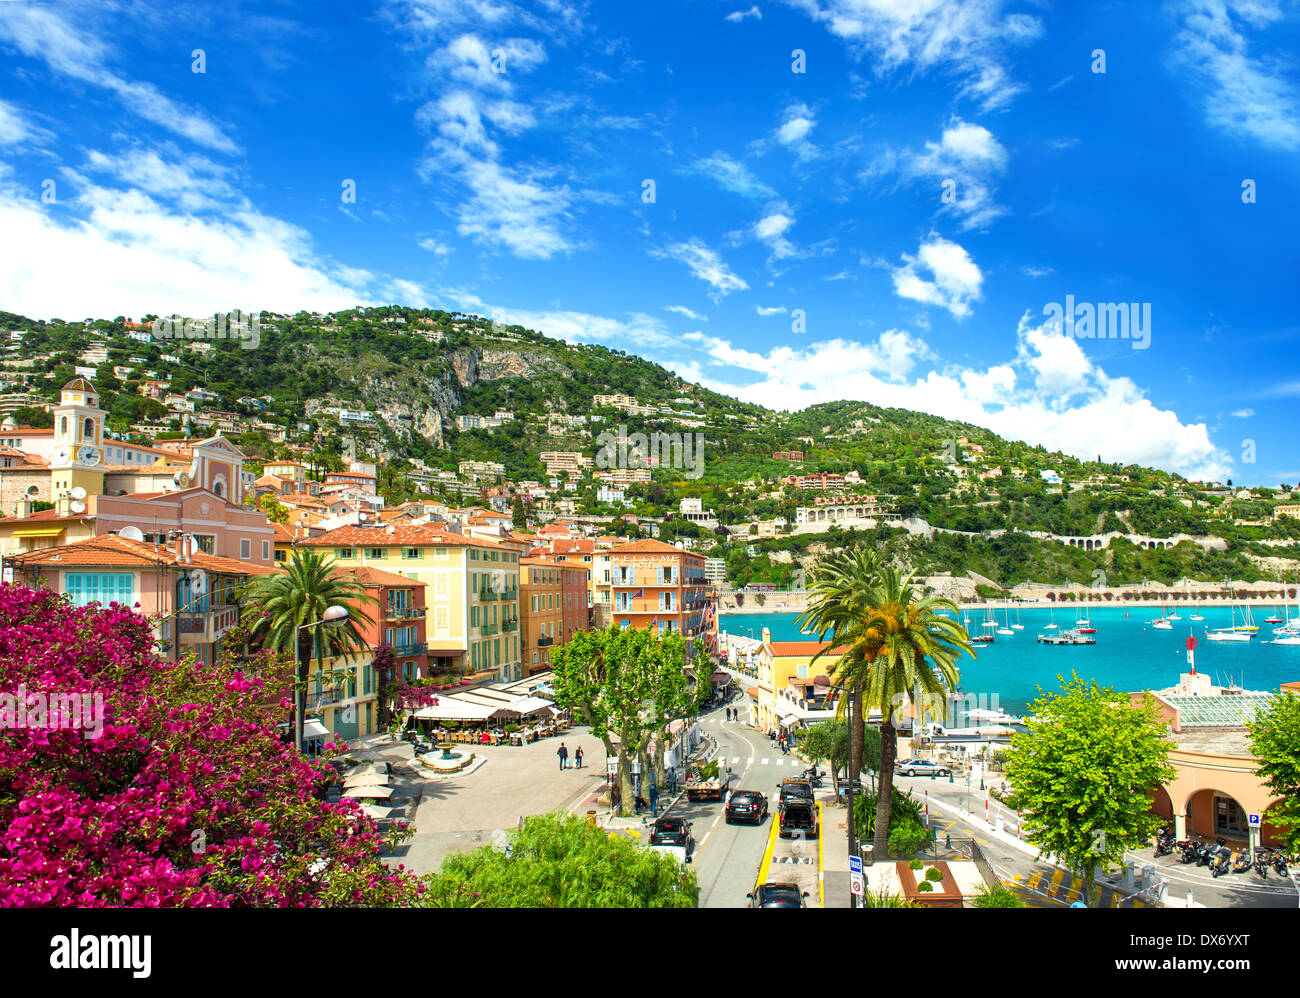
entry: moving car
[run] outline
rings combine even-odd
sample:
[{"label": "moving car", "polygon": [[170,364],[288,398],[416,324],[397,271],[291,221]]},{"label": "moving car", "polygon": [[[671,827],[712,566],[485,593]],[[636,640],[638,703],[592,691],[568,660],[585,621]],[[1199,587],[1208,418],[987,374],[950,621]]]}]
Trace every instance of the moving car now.
[{"label": "moving car", "polygon": [[779,835],[784,838],[805,832],[809,838],[817,838],[819,834],[817,807],[813,801],[799,798],[791,798],[781,803],[779,818]]},{"label": "moving car", "polygon": [[750,900],[750,908],[807,908],[805,900],[809,895],[807,891],[801,891],[796,883],[769,883],[756,887],[755,891],[747,895]]},{"label": "moving car", "polygon": [[897,764],[896,771],[900,772],[907,776],[947,776],[951,774],[951,767],[920,758],[913,758]]},{"label": "moving car", "polygon": [[651,831],[649,842],[650,846],[655,847],[660,846],[680,848],[685,849],[685,855],[689,856],[693,851],[695,843],[691,831],[691,824],[683,819],[674,817],[662,817],[655,821]]},{"label": "moving car", "polygon": [[766,796],[760,792],[742,789],[733,792],[731,799],[724,809],[725,820],[729,824],[741,821],[751,821],[758,826],[767,818],[769,808]]}]

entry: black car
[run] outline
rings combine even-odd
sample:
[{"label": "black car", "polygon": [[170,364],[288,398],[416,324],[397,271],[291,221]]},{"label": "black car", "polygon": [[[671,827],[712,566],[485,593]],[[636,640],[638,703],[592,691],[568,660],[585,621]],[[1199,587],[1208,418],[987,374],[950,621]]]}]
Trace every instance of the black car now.
[{"label": "black car", "polygon": [[751,821],[755,824],[761,824],[766,818],[768,814],[768,800],[761,792],[749,790],[736,790],[732,795],[724,810],[725,819],[728,824],[740,821]]},{"label": "black car", "polygon": [[657,819],[652,829],[650,836],[650,845],[680,846],[686,848],[688,855],[693,851],[694,841],[691,831],[690,823],[681,818],[666,817]]},{"label": "black car", "polygon": [[798,885],[790,883],[768,883],[757,887],[755,891],[747,895],[750,900],[750,908],[806,908],[805,900],[809,895],[807,891],[800,891]]},{"label": "black car", "polygon": [[791,798],[781,803],[779,817],[779,833],[782,838],[792,837],[798,834],[805,834],[809,838],[818,838],[819,831],[816,805],[810,800]]},{"label": "black car", "polygon": [[781,803],[794,799],[801,799],[811,802],[815,799],[810,781],[800,778],[784,779],[779,786],[778,796]]}]

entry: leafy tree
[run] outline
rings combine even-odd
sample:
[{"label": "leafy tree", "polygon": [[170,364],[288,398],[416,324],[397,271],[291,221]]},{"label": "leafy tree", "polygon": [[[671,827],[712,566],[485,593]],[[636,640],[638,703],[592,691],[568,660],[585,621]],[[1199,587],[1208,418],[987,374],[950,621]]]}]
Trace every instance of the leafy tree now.
[{"label": "leafy tree", "polygon": [[[334,559],[312,549],[296,549],[284,572],[256,577],[245,588],[245,596],[252,605],[244,611],[251,614],[250,634],[261,638],[265,646],[280,651],[296,650],[298,665],[295,702],[295,745],[304,745],[305,697],[311,658],[315,658],[322,668],[324,659],[340,656],[350,659],[368,645],[358,625],[373,623],[362,605],[378,603],[359,582],[336,571]],[[337,623],[324,620],[326,611],[335,605],[349,609],[348,616]]]},{"label": "leafy tree", "polygon": [[17,408],[14,412],[13,416],[18,425],[36,428],[52,428],[54,424],[53,413],[42,408],[25,406]]},{"label": "leafy tree", "polygon": [[[634,801],[631,761],[641,757],[652,735],[685,709],[685,642],[679,633],[661,635],[648,628],[611,628],[578,632],[567,645],[553,650],[551,661],[556,704],[578,710],[604,744],[608,755],[617,757],[621,814],[631,813]],[[612,737],[616,735],[619,740],[616,748]]]},{"label": "leafy tree", "polygon": [[558,814],[525,817],[523,827],[510,833],[509,852],[490,846],[447,857],[440,871],[429,878],[424,904],[429,907],[564,908],[694,908],[698,902],[696,876],[673,857],[647,848],[623,835],[612,835],[573,816]]},{"label": "leafy tree", "polygon": [[250,491],[245,498],[245,504],[250,506],[264,513],[272,523],[287,524],[289,520],[289,509],[273,495],[268,493],[260,496],[254,496]]},{"label": "leafy tree", "polygon": [[1166,762],[1169,746],[1153,697],[1134,705],[1126,695],[1073,675],[1060,694],[1046,694],[1029,705],[1029,732],[1013,735],[1006,776],[1013,789],[1006,799],[1007,806],[1021,812],[1026,840],[1038,847],[1041,856],[1054,855],[1083,879],[1085,904],[1096,905],[1095,872],[1123,865],[1125,852],[1145,844],[1165,821],[1150,810],[1150,791],[1173,780],[1176,771]]},{"label": "leafy tree", "polygon": [[1300,697],[1281,690],[1275,700],[1265,709],[1257,713],[1255,720],[1247,724],[1253,754],[1261,762],[1257,771],[1266,787],[1282,800],[1268,809],[1267,818],[1286,833],[1286,849],[1290,852],[1300,851]]}]

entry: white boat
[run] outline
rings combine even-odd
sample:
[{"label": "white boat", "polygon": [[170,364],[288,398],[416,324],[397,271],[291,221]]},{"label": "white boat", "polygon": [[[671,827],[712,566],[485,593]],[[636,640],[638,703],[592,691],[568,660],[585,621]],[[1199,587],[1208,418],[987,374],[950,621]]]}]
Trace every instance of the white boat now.
[{"label": "white boat", "polygon": [[1015,632],[1011,628],[1009,624],[1009,610],[1005,610],[1004,622],[1004,626],[997,629],[996,633],[1001,635],[1014,636]]},{"label": "white boat", "polygon": [[1046,630],[1053,630],[1057,628],[1054,619],[1054,608],[1051,612],[1051,622],[1043,627]]},{"label": "white boat", "polygon": [[1290,633],[1280,634],[1275,631],[1275,635],[1271,643],[1276,645],[1293,646],[1300,646],[1300,633]]},{"label": "white boat", "polygon": [[1169,630],[1173,629],[1170,621],[1178,618],[1173,618],[1166,615],[1164,601],[1162,597],[1161,604],[1161,609],[1162,613],[1160,618],[1148,622],[1154,629]]},{"label": "white boat", "polygon": [[1020,621],[1020,614],[1019,607],[1017,607],[1017,620],[1015,624],[1011,625],[1014,630],[1024,630],[1024,625]]},{"label": "white boat", "polygon": [[[1189,619],[1193,621],[1204,621],[1204,616],[1193,611],[1189,616]],[[1187,601],[1191,601],[1190,584],[1189,582],[1185,588]]]},{"label": "white boat", "polygon": [[1253,637],[1252,633],[1226,628],[1206,631],[1206,640],[1217,642],[1249,642]]}]

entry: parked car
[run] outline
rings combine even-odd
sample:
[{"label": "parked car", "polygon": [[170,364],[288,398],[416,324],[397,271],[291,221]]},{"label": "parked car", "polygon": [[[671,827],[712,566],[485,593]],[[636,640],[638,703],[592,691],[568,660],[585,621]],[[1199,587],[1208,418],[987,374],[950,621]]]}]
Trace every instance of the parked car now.
[{"label": "parked car", "polygon": [[807,908],[805,900],[810,894],[806,891],[801,891],[796,883],[768,883],[760,886],[747,896],[750,900],[750,908]]},{"label": "parked car", "polygon": [[672,817],[663,817],[656,820],[652,828],[649,842],[650,846],[664,846],[681,847],[685,849],[687,855],[692,854],[694,847],[694,842],[690,822],[680,818]]},{"label": "parked car", "polygon": [[767,817],[769,808],[768,801],[765,795],[760,792],[751,790],[738,790],[732,793],[731,799],[724,809],[725,820],[728,824],[741,821],[751,821],[757,825],[762,823]]},{"label": "parked car", "polygon": [[812,802],[815,798],[811,784],[807,779],[792,778],[781,781],[778,792],[779,802],[783,803],[788,800],[797,798]]},{"label": "parked car", "polygon": [[813,801],[800,798],[789,798],[781,803],[779,817],[779,833],[782,838],[791,837],[799,832],[806,832],[808,837],[817,838],[819,834],[817,807]]},{"label": "parked car", "polygon": [[951,774],[951,767],[925,759],[915,758],[897,764],[896,771],[900,772],[907,776],[947,776]]}]

